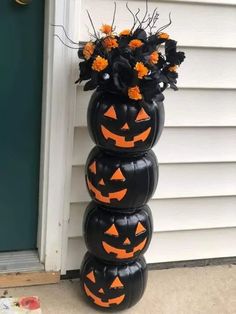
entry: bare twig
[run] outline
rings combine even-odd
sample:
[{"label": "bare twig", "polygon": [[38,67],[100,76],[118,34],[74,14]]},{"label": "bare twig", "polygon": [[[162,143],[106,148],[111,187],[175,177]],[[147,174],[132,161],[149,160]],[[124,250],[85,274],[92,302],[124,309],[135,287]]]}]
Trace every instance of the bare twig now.
[{"label": "bare twig", "polygon": [[64,26],[59,24],[51,24],[51,26],[55,27],[59,27],[63,29],[64,34],[71,44],[74,44],[79,45],[79,43],[73,41],[68,35],[66,31]]},{"label": "bare twig", "polygon": [[88,10],[86,10],[88,16],[93,29],[95,37],[95,38],[99,39],[97,37],[96,30],[93,23],[92,19]]},{"label": "bare twig", "polygon": [[114,21],[115,23],[116,11],[117,6],[115,1],[114,3],[114,7],[113,18],[111,26],[113,32]]},{"label": "bare twig", "polygon": [[56,34],[54,34],[54,37],[57,37],[63,45],[71,49],[75,49],[78,50],[78,47],[73,47],[68,45]]},{"label": "bare twig", "polygon": [[146,7],[144,16],[141,22],[140,28],[141,26],[142,28],[142,24],[145,23],[145,19],[148,13],[148,0],[146,0],[145,3]]},{"label": "bare twig", "polygon": [[141,11],[139,7],[138,10],[136,14],[135,15],[136,19],[139,23],[139,28],[141,24],[141,20],[140,22],[138,15],[140,12]]},{"label": "bare twig", "polygon": [[136,19],[134,14],[131,10],[128,5],[128,1],[126,4],[127,11],[128,10],[131,14],[132,16],[134,21],[133,24],[132,28],[130,29],[133,29],[136,23]]},{"label": "bare twig", "polygon": [[157,30],[157,34],[158,33],[162,31],[168,27],[169,26],[170,26],[172,22],[171,17],[171,11],[169,14],[169,23],[168,23]]},{"label": "bare twig", "polygon": [[146,25],[144,29],[147,29],[150,25],[152,22],[157,10],[157,8],[155,8],[153,12],[151,17],[149,17],[149,21],[147,25]]}]

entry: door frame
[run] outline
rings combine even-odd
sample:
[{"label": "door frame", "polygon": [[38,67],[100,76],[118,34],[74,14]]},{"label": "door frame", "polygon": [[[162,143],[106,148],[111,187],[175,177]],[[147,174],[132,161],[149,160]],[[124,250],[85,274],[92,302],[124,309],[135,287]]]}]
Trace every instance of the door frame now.
[{"label": "door frame", "polygon": [[62,44],[54,35],[56,33],[62,37],[62,29],[53,27],[52,24],[59,24],[63,25],[72,38],[78,38],[78,22],[81,5],[81,0],[51,0],[49,1],[45,0],[44,55],[43,78],[42,114],[41,135],[40,177],[39,198],[38,238],[37,241],[40,261],[45,264],[45,271],[61,271],[65,274],[66,268],[67,245],[68,241],[67,232],[70,210],[70,186],[72,167],[73,141],[74,133],[74,117],[76,101],[76,88],[74,82],[77,75],[78,62],[76,50],[69,49]]}]

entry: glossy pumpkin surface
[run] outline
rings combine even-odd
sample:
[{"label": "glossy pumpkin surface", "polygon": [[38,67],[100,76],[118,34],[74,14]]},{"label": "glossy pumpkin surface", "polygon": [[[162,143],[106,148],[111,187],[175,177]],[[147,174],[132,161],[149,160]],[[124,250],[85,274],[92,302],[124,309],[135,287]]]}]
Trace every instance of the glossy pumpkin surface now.
[{"label": "glossy pumpkin surface", "polygon": [[164,124],[164,110],[163,103],[154,99],[150,102],[140,101],[133,101],[127,98],[122,97],[118,95],[101,92],[95,92],[92,96],[89,104],[87,116],[88,127],[91,137],[96,144],[100,147],[107,150],[118,153],[125,153],[134,154],[139,152],[143,152],[153,147],[159,138],[162,132]]},{"label": "glossy pumpkin surface", "polygon": [[148,247],[151,240],[153,228],[152,215],[149,207],[146,205],[136,210],[132,213],[126,213],[112,212],[104,209],[94,202],[91,202],[87,208],[84,217],[83,227],[84,229],[84,237],[86,244],[88,250],[97,257],[101,259],[118,263],[122,263],[133,260],[141,254],[144,254]]},{"label": "glossy pumpkin surface", "polygon": [[147,269],[145,259],[142,257],[136,259],[135,261],[128,264],[120,265],[107,264],[99,260],[89,253],[86,254],[81,266],[81,285],[85,296],[90,303],[104,311],[108,310],[116,312],[117,311],[126,309],[132,306],[138,302],[142,296],[146,286],[147,280]]},{"label": "glossy pumpkin surface", "polygon": [[158,165],[155,155],[151,150],[141,155],[131,157],[121,156],[113,156],[105,153],[97,147],[93,148],[88,157],[86,165],[86,182],[91,198],[95,201],[105,206],[112,207],[113,210],[123,208],[136,208],[141,206],[148,202],[156,189],[158,178]]}]

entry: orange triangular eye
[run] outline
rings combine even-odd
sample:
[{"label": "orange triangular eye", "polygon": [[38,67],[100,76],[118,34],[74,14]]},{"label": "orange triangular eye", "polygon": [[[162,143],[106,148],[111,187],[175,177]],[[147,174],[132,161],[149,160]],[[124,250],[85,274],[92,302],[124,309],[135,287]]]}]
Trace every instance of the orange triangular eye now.
[{"label": "orange triangular eye", "polygon": [[124,177],[123,173],[122,173],[120,168],[118,168],[114,173],[110,179],[113,180],[120,180],[125,181],[125,177]]},{"label": "orange triangular eye", "polygon": [[96,282],[95,278],[94,273],[92,270],[90,273],[88,273],[86,277],[89,279],[90,279],[90,282],[91,280],[94,284]]},{"label": "orange triangular eye", "polygon": [[150,117],[142,107],[138,114],[135,120],[136,122],[140,121],[149,120],[150,118]]},{"label": "orange triangular eye", "polygon": [[96,174],[96,161],[94,161],[89,167],[89,169],[92,173]]},{"label": "orange triangular eye", "polygon": [[120,280],[118,276],[117,276],[112,283],[110,287],[111,288],[123,288],[124,286]]},{"label": "orange triangular eye", "polygon": [[139,222],[136,228],[135,234],[136,236],[146,231],[146,228]]},{"label": "orange triangular eye", "polygon": [[112,224],[112,226],[103,233],[113,236],[119,236],[119,234],[114,224]]},{"label": "orange triangular eye", "polygon": [[113,106],[109,107],[109,108],[104,114],[104,116],[114,119],[117,119],[117,116],[115,111],[114,106]]}]

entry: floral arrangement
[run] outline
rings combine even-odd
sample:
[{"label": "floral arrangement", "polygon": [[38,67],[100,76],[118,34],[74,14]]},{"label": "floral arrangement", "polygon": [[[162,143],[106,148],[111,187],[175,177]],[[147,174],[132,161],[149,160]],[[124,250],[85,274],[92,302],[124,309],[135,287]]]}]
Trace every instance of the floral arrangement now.
[{"label": "floral arrangement", "polygon": [[90,15],[87,11],[94,33],[92,36],[93,39],[79,48],[78,55],[82,60],[79,64],[80,74],[77,82],[87,81],[84,86],[84,91],[98,89],[121,94],[135,101],[142,100],[149,101],[157,96],[160,100],[164,100],[163,91],[168,87],[175,90],[178,76],[177,69],[184,60],[185,56],[184,52],[177,52],[177,42],[166,33],[162,31],[171,24],[171,19],[169,14],[169,23],[156,30],[156,26],[159,15],[156,8],[150,15],[148,11],[148,1],[146,1],[146,10],[143,17],[140,19],[140,9],[134,14],[126,3],[126,6],[133,18],[133,26],[129,29],[124,29],[117,33],[114,25],[116,10],[116,3],[115,6],[112,24],[103,24],[97,33]]}]

